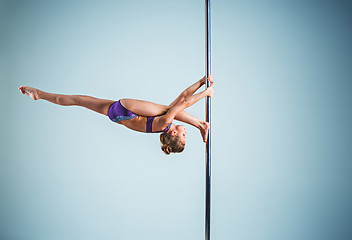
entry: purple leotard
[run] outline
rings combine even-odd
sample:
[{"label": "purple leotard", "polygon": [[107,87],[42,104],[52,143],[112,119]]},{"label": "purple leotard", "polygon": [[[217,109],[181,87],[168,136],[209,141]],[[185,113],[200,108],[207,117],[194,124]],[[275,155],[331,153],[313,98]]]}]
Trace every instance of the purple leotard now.
[{"label": "purple leotard", "polygon": [[[136,117],[137,117],[137,115],[127,109],[123,106],[121,105],[120,100],[118,101],[117,101],[110,106],[108,114],[109,118],[114,122],[118,123],[119,121],[132,119]],[[157,131],[153,132],[152,129],[152,124],[155,117],[156,116],[152,117],[147,117],[146,130],[147,133],[152,133],[167,132],[170,128],[171,126],[171,122],[164,130],[160,131]]]},{"label": "purple leotard", "polygon": [[109,109],[108,115],[111,120],[116,123],[123,120],[128,120],[136,117],[138,116],[127,109],[123,106],[122,105],[119,100],[111,105]]},{"label": "purple leotard", "polygon": [[153,117],[147,117],[146,132],[149,133],[155,133],[166,132],[170,129],[171,125],[171,122],[164,130],[160,131],[157,131],[153,132],[152,129],[152,124],[155,117],[155,116]]}]

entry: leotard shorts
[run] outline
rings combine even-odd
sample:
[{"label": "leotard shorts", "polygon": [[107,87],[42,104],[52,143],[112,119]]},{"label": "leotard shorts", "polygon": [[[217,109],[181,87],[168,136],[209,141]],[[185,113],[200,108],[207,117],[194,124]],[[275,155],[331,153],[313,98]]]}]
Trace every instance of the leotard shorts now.
[{"label": "leotard shorts", "polygon": [[109,118],[114,122],[118,123],[119,121],[132,119],[136,117],[137,117],[137,115],[127,109],[123,106],[121,105],[120,100],[118,101],[117,101],[111,105],[108,114]]}]

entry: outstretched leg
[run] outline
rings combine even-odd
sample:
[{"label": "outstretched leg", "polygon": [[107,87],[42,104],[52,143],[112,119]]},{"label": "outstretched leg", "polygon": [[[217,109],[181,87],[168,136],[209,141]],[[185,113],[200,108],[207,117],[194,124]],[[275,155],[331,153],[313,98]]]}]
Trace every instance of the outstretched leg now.
[{"label": "outstretched leg", "polygon": [[32,99],[37,100],[42,99],[59,105],[66,106],[72,106],[72,105],[84,107],[104,115],[108,116],[108,112],[110,107],[115,101],[111,100],[100,99],[89,96],[81,95],[67,95],[50,93],[46,92],[30,87],[23,86],[19,88],[22,93],[31,97]]}]

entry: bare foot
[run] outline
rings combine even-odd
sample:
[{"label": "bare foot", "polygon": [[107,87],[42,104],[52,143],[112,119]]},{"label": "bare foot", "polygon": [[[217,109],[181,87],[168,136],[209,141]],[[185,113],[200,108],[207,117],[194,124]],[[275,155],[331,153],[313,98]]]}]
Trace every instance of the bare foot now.
[{"label": "bare foot", "polygon": [[212,98],[214,93],[214,90],[212,86],[210,86],[207,88],[208,94],[206,95]]},{"label": "bare foot", "polygon": [[33,100],[37,100],[39,99],[38,92],[39,90],[34,88],[25,86],[22,86],[18,88],[21,92],[23,94],[27,95],[33,99]]},{"label": "bare foot", "polygon": [[199,129],[200,131],[204,142],[207,142],[208,136],[208,131],[210,127],[210,124],[207,122],[201,122],[201,127]]}]

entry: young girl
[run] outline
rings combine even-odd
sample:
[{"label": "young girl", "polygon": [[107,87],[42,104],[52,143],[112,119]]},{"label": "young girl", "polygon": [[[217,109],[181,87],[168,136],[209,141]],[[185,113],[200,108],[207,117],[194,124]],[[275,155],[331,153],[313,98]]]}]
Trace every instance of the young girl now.
[{"label": "young girl", "polygon": [[[200,93],[194,94],[201,86],[205,84],[206,78],[204,77],[185,90],[168,106],[140,100],[130,99],[122,99],[118,101],[100,99],[89,96],[79,95],[65,95],[49,93],[33,88],[25,86],[18,87],[21,93],[28,95],[34,100],[43,99],[58,105],[69,106],[75,105],[84,107],[109,117],[112,121],[125,126],[133,130],[141,132],[154,133],[161,132],[160,139],[162,146],[162,150],[167,154],[181,152],[184,150],[186,139],[186,131],[183,125],[175,125],[171,123],[175,119],[187,123],[199,129],[205,143],[207,139],[209,127],[209,123],[200,120],[185,112],[184,109],[189,107],[203,98],[208,96],[212,98],[214,91],[212,85]],[[213,84],[212,74],[207,79]]]}]

